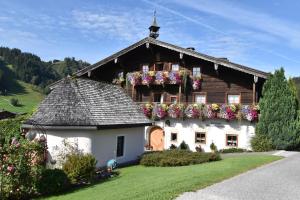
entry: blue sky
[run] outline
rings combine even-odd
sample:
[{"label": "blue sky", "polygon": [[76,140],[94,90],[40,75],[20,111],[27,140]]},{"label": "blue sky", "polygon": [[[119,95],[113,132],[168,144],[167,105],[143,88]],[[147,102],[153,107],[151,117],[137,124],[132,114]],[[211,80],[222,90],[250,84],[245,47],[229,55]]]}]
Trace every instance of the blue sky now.
[{"label": "blue sky", "polygon": [[62,59],[67,56],[93,63],[142,39],[148,35],[148,28],[152,20],[153,10],[157,9],[157,19],[161,28],[159,40],[171,43],[184,47],[194,46],[197,51],[217,57],[226,57],[234,62],[265,71],[271,72],[280,67],[284,67],[288,76],[300,76],[300,0],[250,0],[246,1],[226,0],[145,0],[138,1],[128,0],[111,1],[103,0],[87,0],[83,1],[73,0],[25,0],[0,0],[0,46],[16,47],[22,50],[36,54],[45,60]]}]

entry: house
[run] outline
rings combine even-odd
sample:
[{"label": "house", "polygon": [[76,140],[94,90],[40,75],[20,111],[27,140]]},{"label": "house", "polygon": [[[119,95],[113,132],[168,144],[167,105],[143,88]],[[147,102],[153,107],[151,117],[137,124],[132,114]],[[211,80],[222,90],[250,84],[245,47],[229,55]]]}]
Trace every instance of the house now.
[{"label": "house", "polygon": [[79,148],[89,153],[93,153],[99,161],[99,165],[104,165],[108,159],[117,158],[118,162],[127,162],[135,159],[147,149],[152,150],[160,150],[169,149],[171,145],[178,146],[183,140],[187,143],[191,150],[202,149],[210,152],[210,146],[213,142],[218,149],[231,148],[240,148],[251,149],[250,140],[254,134],[259,112],[257,104],[261,96],[263,85],[269,74],[262,71],[234,63],[225,58],[218,58],[199,53],[192,47],[184,48],[158,40],[160,26],[158,27],[155,16],[153,22],[149,28],[150,32],[149,36],[108,57],[73,74],[73,78],[63,79],[49,86],[52,91],[42,103],[37,112],[23,127],[32,132],[38,124],[46,132],[49,150],[53,155],[65,137],[77,143]]},{"label": "house", "polygon": [[153,124],[140,111],[139,107],[132,100],[119,86],[114,85],[83,78],[75,78],[67,77],[59,82],[52,90],[51,92],[40,105],[37,112],[27,121],[23,124],[23,128],[29,133],[44,134],[47,138],[47,145],[52,161],[56,160],[61,152],[66,150],[62,149],[66,141],[85,153],[92,153],[98,161],[98,166],[104,166],[108,160],[115,159],[120,163],[130,162],[136,160],[144,151],[144,127]]},{"label": "house", "polygon": [[187,143],[192,151],[199,147],[210,152],[210,144],[214,143],[219,149],[236,147],[250,149],[250,139],[254,135],[256,122],[258,118],[259,110],[257,104],[261,96],[263,85],[269,74],[265,72],[245,66],[231,62],[226,58],[218,58],[197,52],[194,47],[184,48],[158,40],[160,26],[158,27],[155,16],[153,22],[149,28],[150,36],[102,60],[75,73],[75,77],[82,77],[93,80],[121,85],[136,103],[140,104],[146,116],[153,121],[153,125],[145,128],[145,139],[148,148],[154,150],[168,149],[172,144],[178,146],[183,140]]}]

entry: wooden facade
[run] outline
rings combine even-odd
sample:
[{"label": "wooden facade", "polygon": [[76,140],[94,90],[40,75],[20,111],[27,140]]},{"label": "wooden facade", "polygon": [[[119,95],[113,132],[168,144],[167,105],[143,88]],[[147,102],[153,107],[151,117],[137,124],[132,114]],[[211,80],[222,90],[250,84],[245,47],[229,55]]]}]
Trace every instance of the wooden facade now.
[{"label": "wooden facade", "polygon": [[[171,71],[173,64],[179,65],[181,69],[186,69],[192,76],[193,68],[200,68],[202,77],[201,86],[199,90],[193,90],[189,80],[185,86],[182,84],[171,84],[159,85],[155,84],[145,85],[138,85],[126,87],[123,82],[123,86],[134,101],[141,102],[156,102],[159,95],[163,96],[163,102],[169,103],[175,100],[181,103],[190,103],[195,102],[195,97],[198,93],[206,97],[205,103],[209,104],[214,103],[223,104],[227,104],[228,95],[239,95],[240,103],[249,105],[258,103],[261,93],[263,84],[268,73],[263,73],[261,77],[242,71],[245,69],[238,70],[218,64],[216,68],[216,63],[202,59],[192,55],[187,55],[188,53],[193,54],[193,50],[187,50],[187,53],[172,50],[162,46],[145,43],[147,45],[140,45],[131,50],[126,51],[118,55],[112,55],[109,61],[99,67],[95,67],[85,71],[81,76],[86,76],[95,80],[108,82],[112,82],[121,72],[125,79],[127,73],[138,71],[143,71],[142,66],[148,65],[150,71]],[[217,59],[225,62],[230,62],[223,59]],[[256,70],[249,68],[245,68],[248,70]]]}]

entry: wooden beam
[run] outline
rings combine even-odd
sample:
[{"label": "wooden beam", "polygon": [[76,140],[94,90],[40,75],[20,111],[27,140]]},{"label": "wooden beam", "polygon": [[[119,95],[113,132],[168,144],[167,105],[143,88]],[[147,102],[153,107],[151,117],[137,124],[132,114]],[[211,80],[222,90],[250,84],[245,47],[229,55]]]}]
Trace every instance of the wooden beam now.
[{"label": "wooden beam", "polygon": [[256,85],[257,84],[253,83],[253,105],[257,104],[256,103]]},{"label": "wooden beam", "polygon": [[182,102],[181,101],[181,83],[179,86],[179,96],[178,103]]}]

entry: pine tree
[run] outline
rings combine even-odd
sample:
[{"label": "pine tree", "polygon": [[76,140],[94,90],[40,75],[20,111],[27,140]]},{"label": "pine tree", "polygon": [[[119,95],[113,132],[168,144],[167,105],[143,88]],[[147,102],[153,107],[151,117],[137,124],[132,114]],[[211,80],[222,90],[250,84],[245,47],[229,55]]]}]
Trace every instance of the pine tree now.
[{"label": "pine tree", "polygon": [[263,89],[262,93],[262,97],[259,103],[261,114],[259,121],[256,127],[256,135],[263,135],[270,139],[272,143],[276,149],[294,149],[298,147],[300,143],[300,133],[297,129],[297,102],[295,94],[290,85],[285,77],[283,67],[279,70],[275,71],[274,75],[271,75],[265,83]]}]

